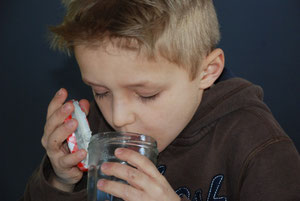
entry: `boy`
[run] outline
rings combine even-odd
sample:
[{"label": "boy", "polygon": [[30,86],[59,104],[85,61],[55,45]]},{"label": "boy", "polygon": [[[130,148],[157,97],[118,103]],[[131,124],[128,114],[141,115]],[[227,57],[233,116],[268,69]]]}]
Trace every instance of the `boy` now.
[{"label": "boy", "polygon": [[[159,152],[158,169],[149,160],[135,152],[125,149],[118,149],[115,154],[119,158],[128,162],[135,168],[115,163],[104,163],[100,169],[107,175],[113,175],[127,181],[129,185],[100,179],[97,188],[128,201],[143,200],[195,200],[244,200],[254,201],[263,200],[299,200],[300,180],[300,158],[293,144],[275,120],[267,107],[262,101],[262,89],[240,78],[234,78],[215,83],[224,69],[224,52],[216,47],[220,37],[216,14],[211,0],[89,0],[64,1],[67,8],[67,14],[62,24],[51,29],[55,36],[53,42],[54,46],[74,52],[84,81],[92,88],[95,98],[91,104],[86,100],[81,100],[80,104],[89,114],[89,121],[93,132],[114,130],[144,133],[156,139]],[[76,128],[77,120],[63,121],[74,109],[70,103],[66,103],[67,91],[61,88],[49,104],[42,144],[46,148],[47,155],[28,183],[25,193],[22,200],[70,200],[74,201],[86,199],[86,177],[75,165],[87,155],[84,149],[70,155],[64,141]]]}]

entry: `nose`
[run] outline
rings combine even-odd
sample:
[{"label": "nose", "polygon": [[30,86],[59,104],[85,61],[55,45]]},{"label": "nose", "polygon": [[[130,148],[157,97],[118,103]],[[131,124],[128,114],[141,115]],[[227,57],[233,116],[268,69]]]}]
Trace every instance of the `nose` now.
[{"label": "nose", "polygon": [[120,130],[125,127],[135,122],[135,115],[132,107],[128,101],[124,99],[115,99],[113,100],[112,111],[112,122],[114,126]]}]

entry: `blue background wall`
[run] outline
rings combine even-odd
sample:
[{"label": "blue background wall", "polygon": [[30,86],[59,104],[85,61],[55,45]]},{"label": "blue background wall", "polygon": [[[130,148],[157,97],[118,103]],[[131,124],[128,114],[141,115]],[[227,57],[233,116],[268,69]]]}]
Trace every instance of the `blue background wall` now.
[{"label": "blue background wall", "polygon": [[[47,38],[47,26],[57,24],[61,19],[64,10],[58,0],[39,1],[35,0],[20,1],[14,0],[0,0],[0,44],[1,112],[1,132],[0,136],[1,164],[1,184],[0,199],[6,201],[16,200],[23,192],[27,180],[42,158],[44,151],[40,143],[48,104],[52,97],[59,88],[66,87],[71,93],[71,97],[81,98],[92,97],[89,89],[82,83],[76,62],[71,58],[59,53],[51,51],[48,47]],[[226,56],[226,66],[236,74],[262,86],[265,91],[265,101],[273,111],[274,115],[288,134],[294,141],[300,151],[300,123],[299,118],[300,86],[299,82],[300,68],[300,9],[300,0],[255,0],[249,1],[227,0],[214,0],[221,25],[222,37],[220,47],[224,49]]]}]

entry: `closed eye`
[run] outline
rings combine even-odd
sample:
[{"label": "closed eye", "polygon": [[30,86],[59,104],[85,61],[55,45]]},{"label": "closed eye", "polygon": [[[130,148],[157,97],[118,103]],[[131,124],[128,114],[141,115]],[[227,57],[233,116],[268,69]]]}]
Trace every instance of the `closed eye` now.
[{"label": "closed eye", "polygon": [[94,94],[95,98],[100,99],[102,99],[107,96],[109,92],[107,91],[108,92],[101,93],[97,93],[95,92]]},{"label": "closed eye", "polygon": [[147,102],[155,100],[159,95],[159,93],[149,96],[145,96],[139,95],[138,96],[142,102],[146,103]]}]

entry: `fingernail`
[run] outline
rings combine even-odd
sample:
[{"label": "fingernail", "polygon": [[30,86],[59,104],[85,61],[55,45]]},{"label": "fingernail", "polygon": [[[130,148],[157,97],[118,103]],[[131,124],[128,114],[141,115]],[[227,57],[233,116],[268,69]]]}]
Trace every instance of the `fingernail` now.
[{"label": "fingernail", "polygon": [[101,179],[100,179],[97,184],[97,187],[100,188],[104,186],[105,184],[105,180]]},{"label": "fingernail", "polygon": [[118,148],[117,150],[116,148],[115,154],[117,155],[121,155],[123,153],[123,149],[122,148]]},{"label": "fingernail", "polygon": [[70,104],[66,103],[67,104],[63,105],[63,109],[62,107],[63,112],[68,112],[71,108]]},{"label": "fingernail", "polygon": [[59,89],[56,94],[57,94],[57,96],[63,95],[62,94],[62,89]]},{"label": "fingernail", "polygon": [[75,123],[75,121],[71,119],[66,122],[67,127],[72,128],[74,127]]}]

